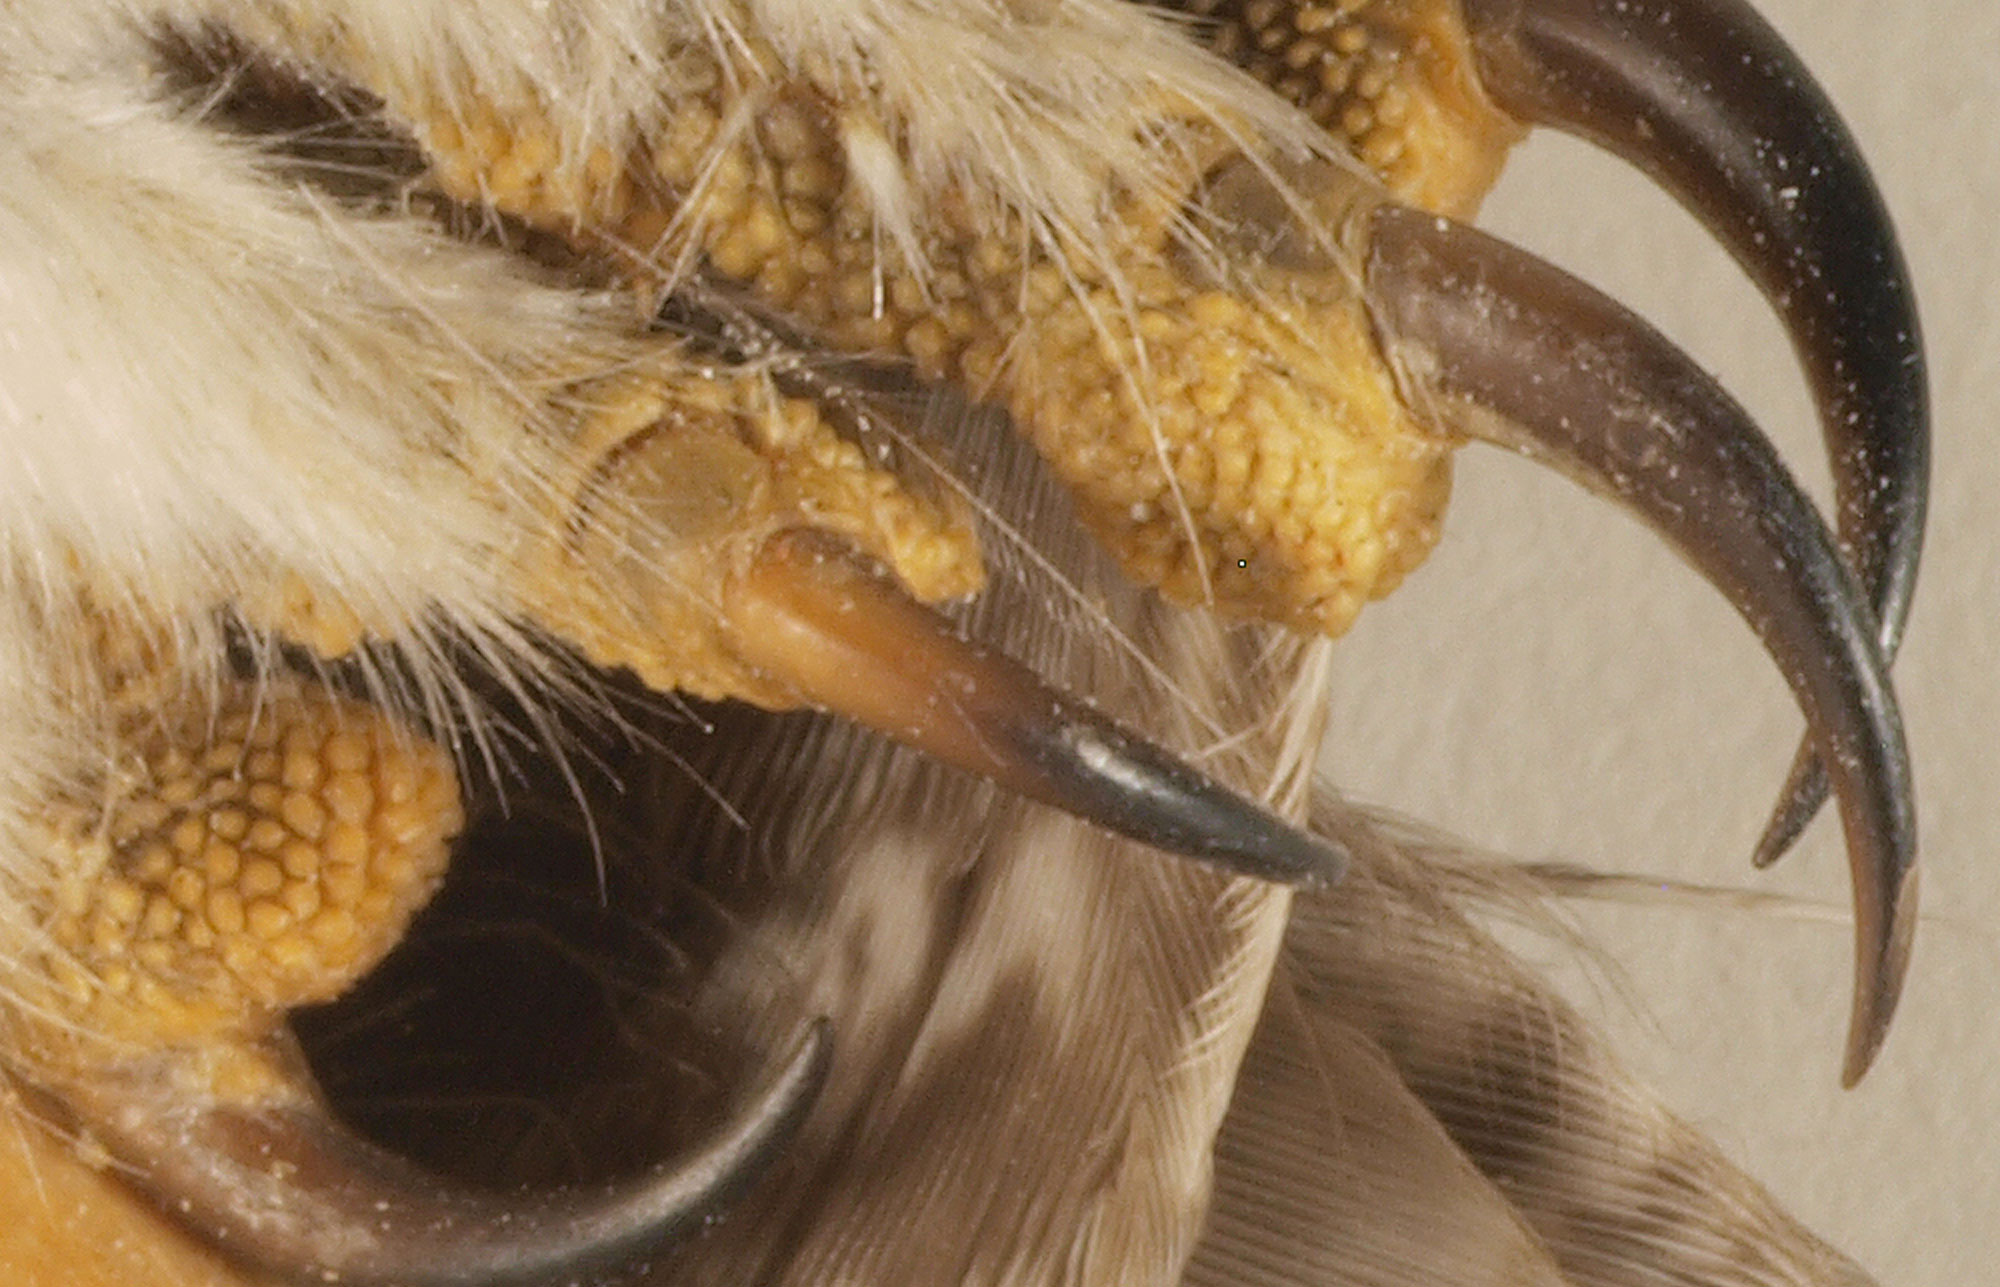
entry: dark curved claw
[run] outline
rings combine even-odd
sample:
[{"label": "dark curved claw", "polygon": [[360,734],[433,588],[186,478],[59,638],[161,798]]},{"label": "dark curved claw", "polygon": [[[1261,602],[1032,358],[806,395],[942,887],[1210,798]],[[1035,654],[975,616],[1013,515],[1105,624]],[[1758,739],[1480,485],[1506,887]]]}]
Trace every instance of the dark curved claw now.
[{"label": "dark curved claw", "polygon": [[1346,871],[1347,853],[1206,777],[1079,700],[1049,686],[1018,661],[966,640],[946,619],[914,600],[841,541],[801,529],[774,537],[732,587],[724,608],[738,654],[811,704],[850,718],[935,757],[1132,839],[1239,874],[1313,888],[1333,884]]},{"label": "dark curved claw", "polygon": [[61,1103],[180,1218],[247,1264],[304,1280],[421,1287],[573,1281],[644,1253],[677,1235],[739,1191],[795,1131],[822,1083],[831,1050],[827,1024],[821,1020],[807,1027],[787,1061],[751,1096],[745,1109],[695,1152],[616,1186],[511,1195],[452,1186],[371,1145],[336,1121],[309,1092],[275,1105],[220,1106],[173,1092],[171,1071],[162,1082],[155,1067],[56,1091]]},{"label": "dark curved claw", "polygon": [[[1581,134],[1648,172],[1725,242],[1782,317],[1811,381],[1834,473],[1840,539],[1870,597],[1882,654],[1892,660],[1903,633],[1922,545],[1929,467],[1927,386],[1913,290],[1886,211],[1850,134],[1798,58],[1744,0],[1461,0],[1483,85],[1498,105],[1517,118]],[[1807,741],[1755,854],[1759,866],[1773,862],[1789,847],[1825,798],[1828,778]]]},{"label": "dark curved claw", "polygon": [[1886,1031],[1906,970],[1915,914],[1915,825],[1909,766],[1899,712],[1860,592],[1819,517],[1746,413],[1689,358],[1613,300],[1522,251],[1444,219],[1391,205],[1373,214],[1365,283],[1369,304],[1412,406],[1470,434],[1537,458],[1637,512],[1723,592],[1757,632],[1795,692],[1838,796],[1853,876],[1857,940],[1856,981],[1844,1077],[1850,1086],[1865,1072]]}]

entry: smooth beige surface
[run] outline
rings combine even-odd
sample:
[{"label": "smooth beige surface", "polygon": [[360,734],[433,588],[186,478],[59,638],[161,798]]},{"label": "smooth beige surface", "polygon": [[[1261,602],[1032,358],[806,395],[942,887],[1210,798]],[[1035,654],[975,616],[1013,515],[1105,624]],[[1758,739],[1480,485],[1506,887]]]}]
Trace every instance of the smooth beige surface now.
[{"label": "smooth beige surface", "polygon": [[[1616,972],[1577,975],[1576,993],[1610,1016],[1628,1058],[1815,1227],[1890,1283],[1927,1287],[2000,1281],[2000,708],[2000,126],[2000,7],[1987,0],[1763,0],[1763,10],[1818,72],[1867,152],[1913,263],[1931,357],[1937,440],[1931,534],[1912,630],[1897,673],[1917,762],[1926,910],[1907,996],[1881,1062],[1855,1093],[1836,1089],[1852,947],[1845,920],[1677,907],[1589,909],[1584,923],[1615,955]],[[1801,727],[1782,683],[1731,610],[1635,524],[1561,480],[1485,449],[1462,456],[1458,497],[1440,553],[1391,603],[1372,609],[1344,645],[1328,768],[1352,796],[1396,805],[1500,852],[1785,891],[1844,910],[1848,883],[1835,820],[1824,816],[1777,872],[1753,874],[1747,859]],[[1539,137],[1521,153],[1482,221],[1612,290],[1709,364],[1751,408],[1823,504],[1828,480],[1801,380],[1769,312],[1697,226],[1624,167],[1568,140]]]}]

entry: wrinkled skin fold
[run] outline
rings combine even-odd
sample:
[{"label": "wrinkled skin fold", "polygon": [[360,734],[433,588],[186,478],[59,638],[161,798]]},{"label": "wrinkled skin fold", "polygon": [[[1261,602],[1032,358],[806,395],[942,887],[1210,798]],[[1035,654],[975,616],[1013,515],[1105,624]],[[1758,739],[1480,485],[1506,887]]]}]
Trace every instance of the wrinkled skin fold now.
[{"label": "wrinkled skin fold", "polygon": [[[1810,731],[1758,860],[1774,859],[1830,789],[1848,842],[1857,942],[1847,1081],[1881,1048],[1909,961],[1917,882],[1912,775],[1890,677],[1921,545],[1928,448],[1920,334],[1892,229],[1850,137],[1782,42],[1737,1],[1365,0],[1339,4],[724,0],[198,0],[75,7],[34,0],[3,20],[0,131],[9,164],[1,585],[0,1050],[32,1168],[0,1183],[0,1268],[29,1283],[1542,1283],[1867,1281],[1623,1075],[1575,1016],[1479,931],[1468,908],[1533,905],[1533,881],[1482,870],[1313,786],[1328,640],[1417,567],[1437,537],[1454,450],[1472,439],[1527,453],[1634,511],[1730,599],[1785,673]],[[1514,139],[1538,123],[1579,131],[1634,161],[1705,217],[1781,311],[1818,400],[1839,497],[1829,525],[1749,418],[1693,363],[1614,300],[1466,226]],[[1795,164],[1823,182],[1784,197]]]}]

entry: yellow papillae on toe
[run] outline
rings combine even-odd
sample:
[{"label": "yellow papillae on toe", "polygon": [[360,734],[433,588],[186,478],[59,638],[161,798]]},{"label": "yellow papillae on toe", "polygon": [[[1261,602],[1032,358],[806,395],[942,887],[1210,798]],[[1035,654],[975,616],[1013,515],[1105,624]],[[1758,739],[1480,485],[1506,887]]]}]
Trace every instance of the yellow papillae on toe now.
[{"label": "yellow papillae on toe", "polygon": [[94,801],[64,800],[52,812],[51,844],[69,849],[46,925],[55,950],[51,973],[66,994],[64,1011],[94,1035],[163,1045],[215,1037],[253,1038],[274,1025],[285,1008],[335,998],[384,956],[436,889],[463,818],[454,766],[445,751],[366,706],[310,689],[245,685],[226,699],[211,723],[192,713],[134,735]]},{"label": "yellow papillae on toe", "polygon": [[[1184,603],[1324,634],[1344,632],[1364,602],[1390,592],[1433,546],[1449,488],[1450,442],[1421,428],[1404,408],[1346,269],[1331,268],[1310,291],[1269,279],[1255,259],[1204,260],[1198,243],[1217,234],[1200,208],[1205,178],[1244,155],[1228,129],[1162,103],[1161,120],[1178,141],[1144,191],[1123,190],[1108,173],[1098,226],[1083,230],[1042,223],[967,191],[925,201],[921,227],[899,240],[876,179],[862,173],[871,127],[800,84],[776,81],[768,58],[713,77],[709,92],[685,96],[623,171],[594,186],[569,171],[536,179],[533,160],[555,161],[536,120],[432,120],[415,110],[418,134],[441,149],[432,178],[471,203],[518,193],[508,212],[610,253],[642,288],[657,288],[677,266],[698,264],[836,351],[890,358],[1007,410],[1072,492],[1084,521],[1134,579]],[[760,697],[727,675],[696,688]]]}]

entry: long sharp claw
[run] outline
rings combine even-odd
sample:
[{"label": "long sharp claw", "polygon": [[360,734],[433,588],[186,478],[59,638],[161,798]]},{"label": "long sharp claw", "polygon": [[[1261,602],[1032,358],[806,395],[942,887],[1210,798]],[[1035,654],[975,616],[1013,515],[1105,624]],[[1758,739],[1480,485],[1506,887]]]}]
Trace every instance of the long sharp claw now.
[{"label": "long sharp claw", "polygon": [[734,625],[738,654],[793,690],[806,702],[848,717],[942,760],[1127,837],[1234,872],[1294,885],[1323,886],[1338,880],[1346,868],[1346,853],[1196,772],[1176,757],[1044,682],[1016,660],[965,640],[948,621],[912,599],[838,541],[797,530],[772,539],[733,585],[723,614]]},{"label": "long sharp claw", "polygon": [[[1799,59],[1744,0],[1462,0],[1482,84],[1504,111],[1588,137],[1648,172],[1723,240],[1783,318],[1812,383],[1836,484],[1839,536],[1867,591],[1882,652],[1893,660],[1906,621],[1922,543],[1929,471],[1928,390],[1913,292],[1886,210],[1850,135]],[[1755,853],[1760,867],[1781,857],[1824,800],[1828,779],[1807,741]]]},{"label": "long sharp claw", "polygon": [[1636,511],[1722,591],[1754,628],[1794,689],[1839,800],[1854,884],[1857,941],[1856,982],[1844,1077],[1850,1085],[1864,1073],[1886,1032],[1906,969],[1914,921],[1917,872],[1910,772],[1900,716],[1874,632],[1874,620],[1818,515],[1748,416],[1692,360],[1615,302],[1540,260],[1468,228],[1400,207],[1382,207],[1373,214],[1365,284],[1371,308],[1414,407],[1434,409],[1458,429],[1536,458]]},{"label": "long sharp claw", "polygon": [[820,1020],[804,1029],[791,1056],[753,1093],[743,1111],[694,1152],[620,1184],[515,1196],[450,1185],[373,1146],[338,1123],[309,1091],[290,1096],[285,1103],[221,1106],[172,1092],[173,1079],[139,1069],[56,1092],[62,1102],[112,1154],[130,1163],[146,1185],[167,1196],[175,1216],[195,1226],[240,1260],[275,1272],[348,1283],[430,1287],[569,1281],[628,1261],[684,1231],[746,1185],[794,1131],[820,1090],[830,1053],[828,1025]]}]

